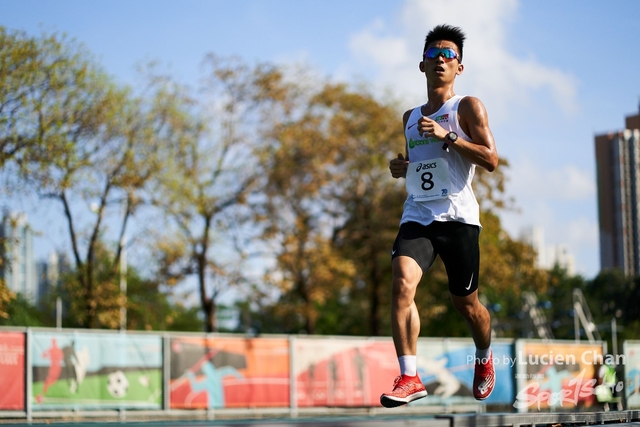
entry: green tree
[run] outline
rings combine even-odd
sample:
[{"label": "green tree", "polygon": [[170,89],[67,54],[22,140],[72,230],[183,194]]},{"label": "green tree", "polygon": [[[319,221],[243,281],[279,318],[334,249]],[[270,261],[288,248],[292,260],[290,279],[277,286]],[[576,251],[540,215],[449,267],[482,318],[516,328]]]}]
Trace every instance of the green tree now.
[{"label": "green tree", "polygon": [[[15,293],[14,293],[7,287],[4,279],[0,278],[0,319],[6,319],[9,315],[8,311],[7,311],[10,304],[16,297]],[[7,268],[6,261],[4,254],[7,253],[7,245],[10,243],[4,238],[0,238],[0,246],[2,249],[0,252],[4,255],[0,256],[0,270],[3,270]]]},{"label": "green tree", "polygon": [[16,327],[20,326],[25,327],[37,327],[50,326],[52,321],[52,317],[49,313],[41,311],[39,308],[32,304],[25,298],[19,294],[6,305],[6,317],[0,317],[0,326],[12,326]]},{"label": "green tree", "polygon": [[[83,310],[75,311],[78,323],[85,327],[113,327],[116,323],[110,314],[113,306],[124,304],[123,295],[99,288],[118,276],[124,235],[130,219],[143,205],[142,191],[149,180],[159,168],[158,146],[173,144],[172,119],[177,112],[172,98],[165,93],[156,92],[144,97],[135,97],[128,88],[122,88],[113,83],[82,46],[55,35],[32,38],[20,32],[9,32],[2,29],[0,100],[0,129],[1,165],[18,170],[21,185],[28,184],[41,196],[59,203],[62,209],[72,247],[76,278],[81,290],[73,295],[81,299]],[[109,268],[110,280],[98,282],[95,256],[99,241],[110,233],[120,237]]]},{"label": "green tree", "polygon": [[[386,117],[395,111],[390,107],[381,105],[368,93],[349,90],[345,85],[326,84],[289,87],[292,107],[275,120],[262,156],[263,168],[266,172],[265,201],[260,211],[265,224],[263,237],[271,243],[278,264],[266,278],[282,295],[277,304],[278,315],[298,320],[287,323],[291,332],[302,330],[312,334],[317,332],[317,325],[328,326],[321,318],[328,312],[326,304],[350,292],[355,283],[367,290],[373,310],[352,314],[353,318],[364,315],[371,328],[377,329],[379,325],[378,301],[383,272],[377,268],[380,244],[376,222],[386,216],[377,217],[386,206],[384,187],[390,185],[381,180],[389,152],[386,141],[398,137],[397,127],[392,125]],[[359,229],[346,227],[352,210],[368,216],[371,203],[382,207],[374,212],[375,217],[368,221],[365,216],[353,222]],[[355,253],[346,241],[350,238],[359,239],[360,244],[373,247],[359,247]],[[366,264],[369,270],[359,271],[357,264],[372,256]]]},{"label": "green tree", "polygon": [[155,182],[153,202],[163,213],[166,221],[165,232],[157,234],[155,257],[159,262],[156,273],[169,283],[177,283],[190,276],[195,277],[207,332],[218,331],[217,317],[218,299],[223,292],[244,282],[244,260],[246,256],[245,233],[250,216],[243,208],[252,195],[261,172],[255,159],[254,150],[263,143],[258,136],[259,111],[264,100],[273,98],[274,94],[268,94],[270,82],[275,72],[262,64],[252,68],[236,58],[221,58],[211,54],[206,61],[206,80],[199,96],[191,95],[189,90],[170,80],[164,81],[164,85],[180,88],[180,101],[191,106],[194,117],[184,117],[175,127],[180,133],[180,144],[160,150],[163,160],[163,171]]},{"label": "green tree", "polygon": [[339,174],[335,174],[336,183],[330,195],[335,201],[328,203],[340,206],[339,218],[344,220],[335,222],[332,243],[343,259],[352,262],[355,268],[351,282],[332,302],[335,306],[352,312],[350,321],[342,322],[329,310],[323,310],[321,327],[329,320],[343,333],[366,335],[381,335],[389,330],[389,301],[391,277],[390,260],[390,249],[396,234],[404,200],[400,182],[389,178],[389,159],[396,156],[396,149],[402,150],[404,140],[397,110],[392,103],[382,103],[364,88],[349,89],[342,85],[327,85],[317,97],[319,103],[331,113],[327,114],[326,137],[339,152]]},{"label": "green tree", "polygon": [[79,45],[57,35],[45,35],[39,38],[31,37],[20,31],[12,31],[0,26],[0,167],[17,166],[22,173],[58,160],[58,154],[68,150],[70,141],[77,133],[82,133],[92,119],[94,95],[92,88],[98,71],[87,52]]},{"label": "green tree", "polygon": [[[171,126],[172,101],[160,94],[147,106],[143,100],[132,98],[128,91],[108,85],[97,109],[101,119],[92,136],[70,142],[74,149],[64,159],[63,166],[50,165],[45,176],[40,179],[40,193],[45,197],[58,201],[62,205],[69,232],[78,280],[84,291],[78,295],[84,302],[84,312],[78,312],[80,324],[89,327],[114,325],[114,318],[104,318],[103,310],[113,305],[113,301],[98,297],[100,284],[95,282],[95,253],[98,240],[109,234],[109,224],[114,224],[115,235],[119,237],[117,246],[110,264],[110,277],[114,279],[119,276],[121,255],[124,248],[124,236],[130,219],[144,206],[144,190],[149,180],[160,168],[157,146],[173,144],[172,135],[165,128]],[[122,295],[117,295],[118,304],[123,304]]]},{"label": "green tree", "polygon": [[[127,290],[126,301],[126,330],[155,330],[202,331],[202,323],[197,314],[197,308],[186,307],[179,299],[174,300],[171,287],[166,287],[152,278],[145,277],[136,266],[129,266],[126,273]],[[33,308],[38,315],[35,319],[42,320],[38,326],[56,326],[54,315],[58,297],[63,301],[62,318],[62,326],[72,328],[83,327],[81,321],[85,309],[82,296],[85,291],[75,271],[68,271],[61,275],[59,283],[53,286],[42,302],[40,308]],[[95,248],[94,259],[94,273],[97,292],[96,297],[104,301],[98,314],[101,326],[114,329],[120,326],[119,278],[112,275],[111,264],[113,257],[113,245],[98,240]],[[10,318],[11,325],[28,326],[36,326],[25,322],[25,316],[33,312],[20,306],[18,309],[26,313]],[[12,314],[19,312],[14,309]]]},{"label": "green tree", "polygon": [[[640,331],[640,309],[637,303],[640,297],[640,277],[625,276],[623,272],[617,269],[602,270],[593,280],[587,282],[584,291],[584,295],[595,322],[599,328],[602,339],[612,341],[611,322],[615,318],[618,327],[617,336],[617,341],[620,346],[624,340],[636,339]],[[619,348],[615,350],[619,353],[623,349]]]},{"label": "green tree", "polygon": [[8,316],[7,308],[13,299],[15,299],[15,294],[9,290],[4,282],[4,280],[0,280],[0,319],[7,318]]},{"label": "green tree", "polygon": [[583,277],[578,275],[574,276],[570,276],[566,270],[557,265],[548,271],[548,281],[547,292],[538,296],[539,300],[549,301],[550,306],[546,311],[546,315],[556,339],[575,339],[575,330],[573,304],[573,292],[575,288],[584,291],[587,283]]},{"label": "green tree", "polygon": [[[39,38],[29,36],[23,32],[10,30],[0,25],[0,167],[4,172],[2,177],[5,190],[11,195],[13,191],[25,192],[24,182],[19,177],[27,177],[59,159],[58,155],[68,150],[68,139],[83,132],[83,124],[91,120],[91,110],[86,104],[92,104],[90,87],[95,77],[92,64],[86,51],[80,46],[56,35],[45,35]],[[0,280],[0,317],[7,317],[5,308],[14,296]]]}]

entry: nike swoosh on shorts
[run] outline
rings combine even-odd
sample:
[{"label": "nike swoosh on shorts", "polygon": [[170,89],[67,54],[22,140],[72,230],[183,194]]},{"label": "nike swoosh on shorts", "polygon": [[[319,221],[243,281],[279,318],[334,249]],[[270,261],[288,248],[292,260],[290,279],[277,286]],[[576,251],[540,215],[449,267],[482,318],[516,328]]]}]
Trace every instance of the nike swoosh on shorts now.
[{"label": "nike swoosh on shorts", "polygon": [[472,284],[474,274],[473,272],[469,283],[469,285],[464,289],[469,290]]}]

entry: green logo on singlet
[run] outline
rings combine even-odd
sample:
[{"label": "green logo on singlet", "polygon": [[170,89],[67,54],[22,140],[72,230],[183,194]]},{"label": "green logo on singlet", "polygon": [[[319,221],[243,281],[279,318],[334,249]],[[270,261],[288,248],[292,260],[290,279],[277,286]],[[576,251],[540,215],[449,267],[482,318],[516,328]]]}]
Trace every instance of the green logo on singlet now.
[{"label": "green logo on singlet", "polygon": [[438,141],[437,139],[432,137],[429,137],[425,139],[414,140],[411,138],[409,139],[408,144],[410,149],[414,148],[414,147],[422,145],[426,145],[437,142]]}]

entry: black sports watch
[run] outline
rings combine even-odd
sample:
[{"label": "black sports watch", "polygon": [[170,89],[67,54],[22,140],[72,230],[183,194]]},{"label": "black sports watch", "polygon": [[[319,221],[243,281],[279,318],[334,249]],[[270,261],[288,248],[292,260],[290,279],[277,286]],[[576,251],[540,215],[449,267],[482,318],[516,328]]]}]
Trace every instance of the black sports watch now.
[{"label": "black sports watch", "polygon": [[450,142],[453,143],[458,140],[458,134],[452,131],[445,136],[445,141],[442,147],[442,149],[448,151],[448,146]]}]

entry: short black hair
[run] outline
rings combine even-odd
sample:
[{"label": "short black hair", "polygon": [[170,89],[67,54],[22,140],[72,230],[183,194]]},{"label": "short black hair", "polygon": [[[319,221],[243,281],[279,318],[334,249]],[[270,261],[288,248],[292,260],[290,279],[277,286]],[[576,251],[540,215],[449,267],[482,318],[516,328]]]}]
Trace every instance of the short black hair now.
[{"label": "short black hair", "polygon": [[444,40],[453,42],[457,46],[460,57],[460,63],[462,60],[463,50],[463,46],[466,36],[461,28],[452,26],[447,24],[443,24],[435,27],[427,34],[423,51],[423,55],[431,43]]}]

